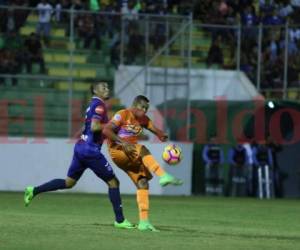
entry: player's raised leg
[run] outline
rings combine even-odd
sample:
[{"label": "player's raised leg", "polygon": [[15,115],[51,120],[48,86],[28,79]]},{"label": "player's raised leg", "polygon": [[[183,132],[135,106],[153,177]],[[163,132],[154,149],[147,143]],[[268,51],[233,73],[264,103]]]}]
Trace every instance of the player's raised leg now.
[{"label": "player's raised leg", "polygon": [[159,182],[161,186],[166,186],[170,184],[173,185],[181,185],[183,184],[182,180],[179,179],[167,173],[159,164],[151,154],[148,149],[144,146],[142,146],[141,152],[141,156],[143,164],[144,164],[147,169],[155,174],[160,177],[160,178]]},{"label": "player's raised leg", "polygon": [[70,188],[74,186],[76,184],[76,180],[75,180],[68,177],[65,179],[54,179],[39,186],[33,187],[34,186],[30,186],[26,187],[24,195],[24,200],[25,206],[28,206],[33,198],[38,194],[45,192],[53,191]]},{"label": "player's raised leg", "polygon": [[74,150],[73,158],[67,174],[68,177],[65,179],[54,179],[41,185],[35,187],[31,186],[26,187],[24,195],[24,200],[25,206],[28,206],[32,200],[35,196],[41,193],[59,190],[64,189],[68,189],[73,187],[79,179],[85,170],[86,169],[85,167],[80,160],[78,154],[77,150],[80,145],[76,143]]}]

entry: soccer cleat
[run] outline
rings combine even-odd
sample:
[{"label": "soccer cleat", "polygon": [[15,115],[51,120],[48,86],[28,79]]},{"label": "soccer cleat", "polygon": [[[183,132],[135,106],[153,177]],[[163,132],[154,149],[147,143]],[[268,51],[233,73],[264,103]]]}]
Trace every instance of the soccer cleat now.
[{"label": "soccer cleat", "polygon": [[124,221],[119,223],[115,221],[114,223],[114,227],[122,229],[131,229],[135,228],[135,225],[130,222],[126,219],[124,219]]},{"label": "soccer cleat", "polygon": [[171,175],[167,173],[164,174],[164,175],[160,177],[159,184],[162,186],[166,186],[170,184],[173,185],[182,185],[183,183],[183,181],[179,179],[178,179]]},{"label": "soccer cleat", "polygon": [[139,229],[137,230],[144,231],[148,231],[157,232],[161,232],[153,226],[148,220],[141,220],[139,223],[137,228]]},{"label": "soccer cleat", "polygon": [[32,199],[33,199],[34,195],[33,193],[34,187],[30,186],[26,187],[24,194],[24,200],[25,206],[28,206]]}]

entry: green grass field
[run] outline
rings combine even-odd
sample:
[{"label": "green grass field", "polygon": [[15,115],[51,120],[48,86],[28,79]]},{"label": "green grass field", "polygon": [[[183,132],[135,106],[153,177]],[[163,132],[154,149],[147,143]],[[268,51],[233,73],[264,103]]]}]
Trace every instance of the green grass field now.
[{"label": "green grass field", "polygon": [[[170,250],[185,249],[235,249],[264,249],[288,249],[295,250],[300,249],[300,200],[279,200],[263,201],[252,199],[215,198],[193,197],[151,197],[151,222],[162,231],[158,233],[148,232],[141,232],[135,229],[131,230],[116,229],[112,226],[113,216],[108,198],[104,195],[76,194],[44,194],[36,197],[27,209],[23,204],[23,193],[10,193],[2,192],[0,196],[0,250],[12,249],[16,250],[23,249],[34,250],[55,249],[74,250],[105,249],[114,250],[140,249],[142,250],[153,249],[157,250],[162,249]],[[133,222],[137,223],[137,210],[134,196],[123,196],[123,204],[127,218]]]}]

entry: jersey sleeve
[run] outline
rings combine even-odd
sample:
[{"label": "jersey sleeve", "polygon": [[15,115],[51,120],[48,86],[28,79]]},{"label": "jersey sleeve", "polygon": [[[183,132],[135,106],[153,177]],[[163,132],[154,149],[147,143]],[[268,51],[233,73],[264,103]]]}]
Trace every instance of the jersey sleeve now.
[{"label": "jersey sleeve", "polygon": [[119,112],[115,113],[110,122],[113,124],[115,125],[113,126],[120,127],[121,127],[126,116],[126,111],[124,110],[120,110],[122,111],[117,111]]},{"label": "jersey sleeve", "polygon": [[97,120],[101,122],[105,120],[105,109],[104,105],[99,104],[99,105],[95,107],[96,108],[92,110],[92,116],[91,116],[93,120]]}]

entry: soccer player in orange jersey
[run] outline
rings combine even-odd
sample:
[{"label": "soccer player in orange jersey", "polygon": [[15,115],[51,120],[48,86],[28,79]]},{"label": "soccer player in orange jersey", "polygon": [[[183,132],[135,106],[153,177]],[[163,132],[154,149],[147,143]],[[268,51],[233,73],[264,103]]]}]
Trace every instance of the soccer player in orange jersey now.
[{"label": "soccer player in orange jersey", "polygon": [[159,183],[162,187],[170,184],[175,185],[181,185],[182,181],[165,172],[165,171],[154,158],[149,151],[144,145],[138,143],[138,138],[144,127],[153,133],[163,142],[167,140],[168,136],[162,131],[156,127],[146,114],[149,107],[149,100],[144,96],[140,95],[135,98],[131,107],[127,109],[120,110],[115,114],[110,122],[104,128],[103,132],[109,140],[108,144],[110,156],[116,165],[127,173],[137,188],[137,201],[139,212],[139,220],[138,229],[144,231],[158,231],[149,221],[148,217],[149,209],[149,185],[148,181],[152,178],[151,172],[160,177]]}]

